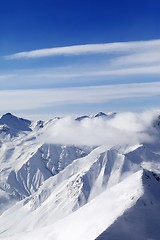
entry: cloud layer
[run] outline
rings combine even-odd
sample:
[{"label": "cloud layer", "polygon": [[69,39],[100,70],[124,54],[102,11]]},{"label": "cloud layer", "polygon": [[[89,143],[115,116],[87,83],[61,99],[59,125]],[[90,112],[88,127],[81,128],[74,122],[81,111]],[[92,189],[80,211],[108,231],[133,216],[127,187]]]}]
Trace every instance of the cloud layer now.
[{"label": "cloud layer", "polygon": [[82,87],[78,87],[47,89],[41,89],[19,90],[8,90],[0,91],[0,107],[1,111],[6,111],[6,109],[9,111],[43,108],[50,106],[57,105],[77,104],[90,103],[102,103],[107,102],[112,100],[116,100],[134,98],[150,97],[160,95],[160,82],[153,82],[151,83],[144,83],[128,84],[96,86]]},{"label": "cloud layer", "polygon": [[41,138],[40,140],[55,144],[85,145],[93,146],[106,145],[109,147],[112,147],[116,145],[123,145],[128,144],[130,145],[135,144],[139,144],[143,142],[149,142],[154,140],[155,134],[155,129],[153,129],[153,121],[157,116],[158,112],[151,112],[147,111],[149,112],[144,112],[139,114],[135,113],[128,112],[122,113],[117,114],[114,118],[110,119],[94,118],[88,118],[81,121],[76,121],[71,117],[67,117],[56,121]]},{"label": "cloud layer", "polygon": [[[4,72],[5,70],[0,74],[0,83],[1,87],[0,94],[0,111],[13,111],[37,109],[37,111],[45,109],[51,109],[52,107],[62,105],[61,109],[67,110],[67,105],[71,110],[71,104],[97,104],[109,102],[113,105],[115,100],[135,98],[157,97],[155,102],[152,101],[149,105],[155,107],[158,105],[158,98],[160,98],[160,83],[158,79],[160,72],[160,40],[153,40],[149,41],[125,42],[81,45],[55,48],[43,49],[32,51],[13,54],[6,57],[6,59],[20,59],[14,64],[22,64],[22,66],[30,64],[30,68],[13,70]],[[60,62],[57,63],[54,58],[52,68],[50,59],[39,59],[34,60],[39,68],[32,67],[32,63],[31,58],[42,58],[48,56],[61,56]],[[143,101],[139,102],[144,110],[147,106]],[[85,57],[90,54],[102,54],[92,57]],[[77,57],[64,59],[64,56],[72,56]],[[28,61],[21,61],[27,57]],[[5,64],[10,64],[7,60]],[[81,58],[79,55],[83,55]],[[135,81],[140,83],[134,83]]]}]

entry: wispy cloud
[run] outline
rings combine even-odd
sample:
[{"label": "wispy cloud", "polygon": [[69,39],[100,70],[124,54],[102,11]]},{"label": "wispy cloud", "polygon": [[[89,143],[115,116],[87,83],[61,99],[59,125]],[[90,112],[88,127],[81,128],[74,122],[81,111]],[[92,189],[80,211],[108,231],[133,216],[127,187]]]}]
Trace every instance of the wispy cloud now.
[{"label": "wispy cloud", "polygon": [[[153,40],[149,41],[125,42],[81,45],[55,48],[35,50],[36,51],[22,52],[6,56],[7,59],[37,58],[62,55],[62,62],[58,63],[57,67],[49,68],[45,67],[49,64],[45,60],[45,65],[40,68],[13,70],[0,76],[1,89],[22,89],[26,88],[30,90],[12,90],[0,91],[0,107],[1,111],[12,111],[48,108],[52,108],[52,106],[62,105],[92,103],[101,103],[122,99],[149,97],[160,95],[160,82],[152,82],[160,74],[160,40]],[[71,60],[70,65],[63,62],[63,58],[68,55],[77,55],[77,61]],[[103,54],[89,59],[84,56],[87,54],[97,54],[99,53]],[[136,75],[136,81],[139,80],[139,83],[132,84],[135,80],[134,75]],[[79,61],[79,55],[83,55],[83,61]],[[112,79],[116,85],[107,85],[105,84],[111,84]],[[87,85],[97,85],[95,86],[81,87]],[[103,86],[98,86],[100,81]],[[150,81],[150,83],[141,83],[140,82],[146,82]],[[69,86],[71,87],[64,88],[64,86]],[[145,80],[146,74],[147,76],[147,80]],[[130,84],[123,84],[126,83],[130,82]],[[123,78],[122,76],[129,76]]]},{"label": "wispy cloud", "polygon": [[153,82],[151,83],[127,84],[110,85],[98,86],[82,87],[78,87],[47,89],[41,89],[19,90],[8,90],[0,91],[0,107],[1,111],[12,111],[19,110],[34,109],[39,108],[37,109],[53,106],[55,106],[59,104],[63,105],[72,104],[95,103],[101,103],[119,99],[140,98],[145,97],[156,96],[160,94],[160,82]]},{"label": "wispy cloud", "polygon": [[160,40],[152,40],[150,41],[124,42],[110,43],[96,44],[78,45],[61,47],[53,48],[48,48],[36,50],[25,52],[21,52],[6,56],[5,58],[9,60],[10,59],[31,58],[35,58],[51,56],[64,55],[80,55],[87,54],[108,53],[134,53],[137,51],[144,51],[155,50],[159,49],[160,51]]},{"label": "wispy cloud", "polygon": [[130,54],[126,56],[122,56],[114,59],[113,62],[114,65],[126,65],[126,64],[128,65],[139,64],[137,65],[142,64],[146,64],[150,63],[155,64],[160,63],[160,49],[158,49],[155,51],[156,50],[150,51],[151,50],[147,51],[138,53]]},{"label": "wispy cloud", "polygon": [[94,79],[97,79],[97,84],[102,77],[105,84],[110,83],[113,78],[118,80],[119,76],[125,76],[144,75],[144,76],[148,75],[152,76],[153,75],[160,75],[160,64],[158,65],[148,66],[119,68],[112,70],[102,70],[106,67],[104,66],[95,71],[91,69],[83,68],[83,71],[80,71],[82,67],[78,67],[76,70],[72,68],[68,70],[67,68],[59,69],[54,68],[49,69],[45,69],[31,70],[27,72],[26,70],[22,71],[14,71],[14,74],[0,75],[0,83],[3,82],[3,86],[15,88],[23,88],[25,87],[30,88],[38,86],[39,88],[44,86],[48,84],[52,85],[53,88],[57,83],[58,85],[65,84],[78,84],[78,82],[81,84],[86,83],[90,85]]},{"label": "wispy cloud", "polygon": [[92,76],[90,77],[98,76],[121,75],[126,75],[143,74],[160,74],[160,65],[156,65],[158,66],[149,66],[151,67],[145,66],[145,67],[127,68],[117,69],[105,71],[94,71],[79,73],[62,74],[48,73],[44,73],[35,75],[35,77],[39,77],[54,78],[70,78],[83,77]]},{"label": "wispy cloud", "polygon": [[3,74],[5,75],[0,75],[0,80],[4,80],[13,78],[14,76],[15,78],[15,74]]}]

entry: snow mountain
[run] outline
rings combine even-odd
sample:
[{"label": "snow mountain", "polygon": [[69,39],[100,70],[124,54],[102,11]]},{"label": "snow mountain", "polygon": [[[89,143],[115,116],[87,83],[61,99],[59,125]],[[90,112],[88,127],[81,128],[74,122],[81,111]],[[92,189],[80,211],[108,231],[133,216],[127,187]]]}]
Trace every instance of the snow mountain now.
[{"label": "snow mountain", "polygon": [[[141,142],[133,145],[129,143],[110,147],[106,145],[96,146],[72,145],[56,144],[38,141],[39,137],[45,132],[49,130],[60,118],[56,118],[46,122],[40,121],[35,122],[16,117],[9,113],[2,116],[0,120],[0,191],[0,239],[20,240],[27,239],[42,240],[40,239],[69,240],[92,240],[96,239],[101,240],[134,240],[138,239],[142,240],[149,239],[160,240],[160,227],[159,229],[160,216],[159,212],[160,206],[160,142],[158,137],[159,131],[159,118],[152,123],[157,132],[156,142]],[[75,121],[82,121],[86,118],[103,118],[105,122],[115,117],[115,113],[106,114],[101,112],[91,116],[84,116],[76,118]]]}]

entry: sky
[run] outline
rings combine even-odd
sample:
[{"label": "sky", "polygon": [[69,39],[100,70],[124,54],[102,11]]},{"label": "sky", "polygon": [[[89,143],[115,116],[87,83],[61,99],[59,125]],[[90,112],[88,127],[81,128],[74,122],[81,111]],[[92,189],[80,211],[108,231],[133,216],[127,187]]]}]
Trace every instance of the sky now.
[{"label": "sky", "polygon": [[138,112],[150,109],[159,108],[160,96],[160,13],[159,15],[160,4],[159,0],[132,1],[122,0],[99,0],[86,0],[65,1],[51,0],[26,0],[22,1],[18,0],[2,0],[0,3],[0,115],[9,112],[16,115],[32,119],[47,119],[55,116],[72,114],[70,115],[92,114],[100,111],[107,112],[112,112],[131,111]]}]

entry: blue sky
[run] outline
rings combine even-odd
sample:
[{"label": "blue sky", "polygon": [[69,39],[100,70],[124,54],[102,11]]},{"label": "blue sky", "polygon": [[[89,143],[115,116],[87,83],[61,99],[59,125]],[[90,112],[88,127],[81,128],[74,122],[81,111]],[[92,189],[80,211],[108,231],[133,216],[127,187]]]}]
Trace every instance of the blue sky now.
[{"label": "blue sky", "polygon": [[31,118],[39,118],[45,119],[57,115],[94,113],[98,111],[141,111],[151,108],[159,108],[160,94],[160,19],[159,11],[160,9],[160,4],[159,0],[131,1],[118,0],[108,1],[89,1],[55,1],[51,0],[41,1],[20,1],[2,0],[0,3],[0,115],[10,111],[14,114]]}]

